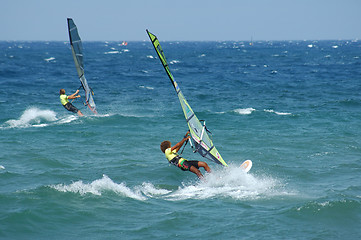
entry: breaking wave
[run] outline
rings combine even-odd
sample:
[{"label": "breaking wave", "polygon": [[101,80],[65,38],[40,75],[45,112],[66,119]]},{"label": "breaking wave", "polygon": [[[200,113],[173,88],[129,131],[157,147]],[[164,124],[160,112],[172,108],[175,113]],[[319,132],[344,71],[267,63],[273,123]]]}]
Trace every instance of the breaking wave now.
[{"label": "breaking wave", "polygon": [[41,110],[37,108],[31,108],[26,110],[25,110],[18,120],[17,119],[9,120],[5,122],[3,127],[12,128],[18,128],[37,127],[42,127],[46,126],[51,122],[57,121],[56,113],[54,111],[50,110]]},{"label": "breaking wave", "polygon": [[238,200],[249,200],[279,196],[289,195],[293,194],[284,190],[284,185],[278,180],[271,177],[261,176],[255,176],[245,172],[238,166],[230,166],[230,167],[214,171],[210,174],[206,174],[204,180],[196,180],[196,182],[183,183],[178,189],[174,190],[159,188],[150,183],[145,183],[132,187],[127,186],[126,182],[117,183],[105,175],[100,179],[95,180],[89,183],[85,183],[82,181],[77,181],[68,185],[62,184],[49,186],[58,191],[75,193],[83,196],[87,194],[101,196],[107,193],[114,193],[124,197],[131,198],[136,200],[143,201],[153,198],[161,198],[170,201],[179,201],[187,199],[231,198]]}]

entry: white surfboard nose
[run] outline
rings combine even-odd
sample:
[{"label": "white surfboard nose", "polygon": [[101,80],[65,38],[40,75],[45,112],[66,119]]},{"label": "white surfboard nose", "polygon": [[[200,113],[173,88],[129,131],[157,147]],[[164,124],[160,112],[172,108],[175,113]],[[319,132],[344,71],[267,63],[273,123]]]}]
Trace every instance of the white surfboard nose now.
[{"label": "white surfboard nose", "polygon": [[253,164],[251,160],[245,160],[241,165],[240,167],[246,172],[247,172],[251,169]]}]

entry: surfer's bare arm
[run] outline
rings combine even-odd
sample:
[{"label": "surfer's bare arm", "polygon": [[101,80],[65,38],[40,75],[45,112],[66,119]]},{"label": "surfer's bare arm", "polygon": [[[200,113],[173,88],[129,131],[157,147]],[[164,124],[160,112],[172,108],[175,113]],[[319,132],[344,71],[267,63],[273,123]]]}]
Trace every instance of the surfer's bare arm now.
[{"label": "surfer's bare arm", "polygon": [[79,91],[78,89],[75,93],[69,96],[68,95],[68,99],[71,99],[80,98],[80,95],[76,95],[80,92]]},{"label": "surfer's bare arm", "polygon": [[177,153],[183,145],[185,141],[189,139],[191,137],[187,134],[189,134],[189,131],[188,131],[184,138],[179,142],[172,147],[171,150],[173,150],[171,151],[176,150]]}]

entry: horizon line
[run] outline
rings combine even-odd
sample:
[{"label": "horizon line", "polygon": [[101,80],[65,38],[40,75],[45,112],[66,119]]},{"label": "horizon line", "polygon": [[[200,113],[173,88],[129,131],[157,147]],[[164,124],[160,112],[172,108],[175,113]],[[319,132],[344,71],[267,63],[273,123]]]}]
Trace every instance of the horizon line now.
[{"label": "horizon line", "polygon": [[[265,40],[259,40],[255,39],[251,40],[163,40],[159,42],[262,42],[293,41],[298,41],[296,42],[303,41],[359,41],[359,38],[341,38],[337,39],[287,39],[279,40],[281,39]],[[0,39],[0,42],[69,42],[69,40],[33,40],[6,40]],[[146,39],[142,40],[82,40],[82,42],[148,42],[149,40],[150,39]]]}]

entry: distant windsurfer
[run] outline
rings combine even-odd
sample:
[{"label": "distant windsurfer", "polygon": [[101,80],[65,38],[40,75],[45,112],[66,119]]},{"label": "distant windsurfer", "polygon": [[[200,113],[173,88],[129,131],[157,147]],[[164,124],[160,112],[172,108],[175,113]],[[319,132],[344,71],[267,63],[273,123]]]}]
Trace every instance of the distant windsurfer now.
[{"label": "distant windsurfer", "polygon": [[67,96],[64,89],[60,89],[60,101],[64,108],[71,112],[76,113],[80,116],[84,116],[81,111],[74,106],[69,101],[69,99],[73,99],[80,98],[80,95],[78,95],[79,91],[78,89],[74,94]]},{"label": "distant windsurfer", "polygon": [[163,141],[160,146],[161,150],[165,155],[167,159],[171,164],[176,166],[182,170],[185,171],[190,171],[196,174],[200,179],[204,177],[198,168],[203,167],[207,172],[211,172],[211,170],[207,163],[200,161],[189,161],[180,156],[179,156],[178,152],[185,142],[189,139],[190,139],[189,132],[190,131],[188,131],[182,140],[172,147],[170,141]]}]

